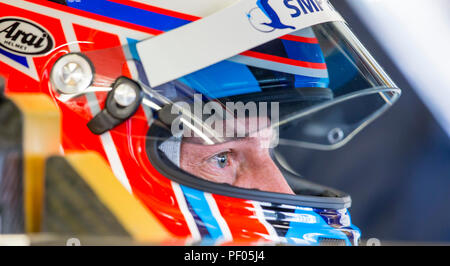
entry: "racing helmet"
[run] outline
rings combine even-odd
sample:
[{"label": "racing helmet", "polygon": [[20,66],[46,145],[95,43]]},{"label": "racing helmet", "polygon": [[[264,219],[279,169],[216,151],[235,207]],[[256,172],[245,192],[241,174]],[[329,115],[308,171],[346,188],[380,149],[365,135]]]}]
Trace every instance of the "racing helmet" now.
[{"label": "racing helmet", "polygon": [[[171,233],[187,240],[206,244],[235,243],[284,243],[304,245],[340,244],[358,245],[360,230],[352,224],[348,210],[351,204],[350,196],[343,192],[310,181],[289,164],[280,148],[284,146],[307,150],[335,150],[346,144],[356,134],[390,107],[400,97],[400,90],[357,39],[343,19],[328,1],[317,0],[299,1],[258,0],[240,1],[199,0],[179,1],[122,1],[24,1],[19,3],[7,0],[0,14],[0,33],[13,40],[21,24],[34,24],[42,32],[30,43],[33,53],[26,54],[7,44],[0,47],[1,54],[13,69],[32,75],[38,81],[39,92],[50,95],[61,111],[63,132],[62,150],[95,150],[108,162],[119,181],[148,208]],[[13,91],[20,82],[9,71],[7,91]]]}]

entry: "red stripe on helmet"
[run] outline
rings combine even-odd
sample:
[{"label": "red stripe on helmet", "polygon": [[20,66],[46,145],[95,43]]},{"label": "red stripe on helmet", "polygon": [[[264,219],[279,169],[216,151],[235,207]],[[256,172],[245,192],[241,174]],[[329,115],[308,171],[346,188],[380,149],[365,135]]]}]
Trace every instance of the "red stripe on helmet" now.
[{"label": "red stripe on helmet", "polygon": [[248,56],[256,58],[275,62],[296,66],[308,68],[319,69],[327,69],[327,67],[325,63],[315,63],[302,61],[273,55],[252,51],[248,51],[241,53],[241,55]]},{"label": "red stripe on helmet", "polygon": [[319,42],[317,38],[313,38],[297,36],[293,35],[286,35],[279,38],[280,39],[292,41],[306,43],[315,44],[319,44]]}]

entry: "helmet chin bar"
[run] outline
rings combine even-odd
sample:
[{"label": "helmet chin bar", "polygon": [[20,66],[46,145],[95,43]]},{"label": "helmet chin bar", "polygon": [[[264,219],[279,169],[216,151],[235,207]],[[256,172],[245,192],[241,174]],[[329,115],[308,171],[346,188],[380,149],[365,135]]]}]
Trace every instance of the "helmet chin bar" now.
[{"label": "helmet chin bar", "polygon": [[121,76],[112,84],[112,90],[108,93],[104,109],[91,120],[89,121],[87,125],[91,132],[98,135],[102,134],[114,128],[134,115],[142,101],[143,97],[142,87],[136,82],[126,77]]}]

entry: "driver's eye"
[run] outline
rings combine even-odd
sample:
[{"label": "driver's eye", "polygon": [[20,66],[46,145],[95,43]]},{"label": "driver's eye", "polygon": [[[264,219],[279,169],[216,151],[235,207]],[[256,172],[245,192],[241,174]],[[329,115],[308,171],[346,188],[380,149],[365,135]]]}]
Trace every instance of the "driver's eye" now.
[{"label": "driver's eye", "polygon": [[213,158],[216,162],[219,168],[225,168],[229,163],[228,153],[222,153],[213,157]]}]

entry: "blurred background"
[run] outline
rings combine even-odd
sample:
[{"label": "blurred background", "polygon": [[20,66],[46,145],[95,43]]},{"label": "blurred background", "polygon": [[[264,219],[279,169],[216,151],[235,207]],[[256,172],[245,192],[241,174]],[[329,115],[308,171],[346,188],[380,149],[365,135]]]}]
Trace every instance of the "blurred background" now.
[{"label": "blurred background", "polygon": [[450,0],[330,0],[346,19],[353,31],[386,71],[403,91],[403,95],[397,104],[381,117],[356,136],[351,142],[339,150],[331,152],[307,152],[300,154],[296,148],[287,151],[298,166],[298,170],[310,180],[345,191],[351,195],[353,202],[351,210],[353,222],[362,230],[362,239],[377,238],[382,242],[403,243],[450,243]]}]

